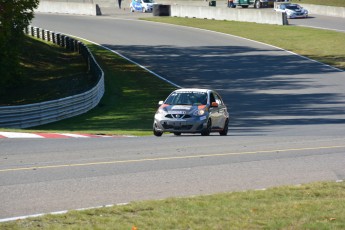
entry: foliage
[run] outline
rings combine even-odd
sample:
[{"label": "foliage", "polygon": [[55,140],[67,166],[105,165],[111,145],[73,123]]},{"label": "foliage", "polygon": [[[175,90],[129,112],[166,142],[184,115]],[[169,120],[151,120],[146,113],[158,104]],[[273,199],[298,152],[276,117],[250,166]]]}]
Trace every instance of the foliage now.
[{"label": "foliage", "polygon": [[96,84],[97,79],[93,78],[87,67],[85,60],[78,52],[69,51],[63,47],[28,36],[24,36],[23,46],[20,50],[18,57],[20,61],[22,77],[20,85],[0,85],[0,106],[19,105],[34,103],[58,99],[77,94],[87,91]]},{"label": "foliage", "polygon": [[25,27],[27,27],[34,16],[33,10],[38,6],[39,0],[0,0],[0,84],[12,84],[18,81],[18,77],[20,77],[20,63],[18,58],[18,54],[23,42],[24,35],[23,31]]}]

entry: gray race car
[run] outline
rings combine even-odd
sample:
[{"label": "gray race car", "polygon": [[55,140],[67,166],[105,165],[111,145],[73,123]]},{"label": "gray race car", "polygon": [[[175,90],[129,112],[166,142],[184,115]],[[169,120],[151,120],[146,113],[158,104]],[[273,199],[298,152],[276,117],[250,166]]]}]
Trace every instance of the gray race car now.
[{"label": "gray race car", "polygon": [[220,135],[227,135],[228,131],[229,115],[227,108],[222,99],[217,92],[207,89],[202,89],[186,88],[173,91],[164,102],[162,101],[159,102],[159,107],[154,117],[153,132],[155,136],[161,136],[165,132],[170,132],[176,135],[181,135],[181,133],[200,133],[204,136],[208,136],[212,132],[219,132]]}]

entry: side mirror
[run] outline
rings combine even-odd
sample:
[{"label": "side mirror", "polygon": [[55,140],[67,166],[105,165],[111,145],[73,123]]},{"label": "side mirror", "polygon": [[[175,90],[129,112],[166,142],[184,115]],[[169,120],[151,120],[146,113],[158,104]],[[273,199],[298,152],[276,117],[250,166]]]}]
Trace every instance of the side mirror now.
[{"label": "side mirror", "polygon": [[211,107],[218,107],[219,106],[217,102],[212,102]]}]

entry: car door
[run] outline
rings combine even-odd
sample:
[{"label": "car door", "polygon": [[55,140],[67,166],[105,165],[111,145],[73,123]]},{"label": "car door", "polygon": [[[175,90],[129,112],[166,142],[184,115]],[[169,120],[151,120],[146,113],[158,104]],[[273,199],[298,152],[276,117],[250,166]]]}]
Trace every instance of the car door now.
[{"label": "car door", "polygon": [[217,102],[216,99],[214,92],[211,92],[210,95],[210,116],[212,123],[212,128],[214,129],[219,127],[219,121],[220,117],[219,110],[219,106],[215,107],[212,107],[212,103],[215,102]]},{"label": "car door", "polygon": [[224,128],[225,123],[227,118],[228,118],[228,112],[226,106],[223,101],[219,94],[215,93],[214,92],[215,99],[218,104],[218,122],[217,126],[220,128]]},{"label": "car door", "polygon": [[134,7],[136,11],[141,11],[142,10],[141,1],[142,0],[134,0]]}]

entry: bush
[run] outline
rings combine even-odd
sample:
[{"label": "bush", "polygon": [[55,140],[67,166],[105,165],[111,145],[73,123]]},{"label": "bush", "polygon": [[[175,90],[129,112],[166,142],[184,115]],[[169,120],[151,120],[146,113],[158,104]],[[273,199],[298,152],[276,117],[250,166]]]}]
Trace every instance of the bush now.
[{"label": "bush", "polygon": [[25,27],[27,27],[34,16],[33,10],[38,6],[40,0],[0,0],[0,84],[11,85],[20,81],[21,74],[20,73],[20,65],[18,57],[19,51],[23,43],[24,33],[23,31]]}]

